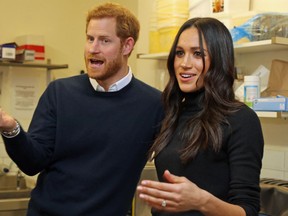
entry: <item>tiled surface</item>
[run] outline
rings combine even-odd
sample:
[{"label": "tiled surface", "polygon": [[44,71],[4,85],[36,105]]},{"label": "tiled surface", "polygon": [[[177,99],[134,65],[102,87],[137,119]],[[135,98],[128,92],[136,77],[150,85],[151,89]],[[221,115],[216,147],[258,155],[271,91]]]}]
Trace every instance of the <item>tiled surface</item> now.
[{"label": "tiled surface", "polygon": [[268,169],[263,168],[261,171],[261,178],[272,178],[281,179],[285,179],[284,172],[285,171],[280,171],[276,170]]},{"label": "tiled surface", "polygon": [[265,148],[264,151],[263,163],[263,167],[268,168],[266,169],[279,170],[284,170],[285,164],[285,153],[283,148],[283,150],[270,148]]},{"label": "tiled surface", "polygon": [[281,179],[288,180],[288,147],[284,147],[268,145],[264,147],[263,167],[261,173],[261,177],[266,178],[277,178]]}]

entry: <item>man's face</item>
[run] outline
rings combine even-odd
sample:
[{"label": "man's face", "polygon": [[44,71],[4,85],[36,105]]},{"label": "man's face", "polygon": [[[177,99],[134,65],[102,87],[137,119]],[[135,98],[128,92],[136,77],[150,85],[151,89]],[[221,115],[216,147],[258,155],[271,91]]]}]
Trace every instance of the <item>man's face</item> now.
[{"label": "man's face", "polygon": [[104,18],[100,19],[91,19],[87,27],[87,31],[85,49],[85,60],[87,72],[89,77],[97,80],[100,85],[106,89],[111,85],[123,77],[127,72],[127,64],[124,60],[123,50],[123,46],[120,39],[116,34],[116,20],[113,18]]}]

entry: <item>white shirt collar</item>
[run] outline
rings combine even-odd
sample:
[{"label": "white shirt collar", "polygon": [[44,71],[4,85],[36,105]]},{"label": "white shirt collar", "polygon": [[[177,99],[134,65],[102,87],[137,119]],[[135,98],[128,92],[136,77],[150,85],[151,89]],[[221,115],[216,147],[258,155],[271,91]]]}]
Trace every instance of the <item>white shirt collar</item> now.
[{"label": "white shirt collar", "polygon": [[[132,71],[129,66],[128,73],[128,74],[124,77],[113,84],[109,87],[108,92],[112,92],[121,90],[123,88],[130,83],[130,82],[132,78]],[[105,89],[101,86],[99,84],[95,79],[91,78],[89,78],[91,84],[95,90],[96,91],[106,92],[105,91]]]}]

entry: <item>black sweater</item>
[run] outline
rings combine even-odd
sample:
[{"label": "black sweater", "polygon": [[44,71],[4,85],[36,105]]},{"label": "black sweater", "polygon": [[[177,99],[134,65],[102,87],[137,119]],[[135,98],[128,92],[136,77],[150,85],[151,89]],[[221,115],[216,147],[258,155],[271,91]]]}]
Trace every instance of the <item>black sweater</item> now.
[{"label": "black sweater", "polygon": [[163,114],[160,99],[160,92],[133,77],[132,81],[125,87],[117,92],[96,92],[91,85],[87,75],[80,75],[68,78],[56,80],[50,84],[40,99],[29,128],[28,133],[22,131],[19,135],[11,139],[3,138],[9,155],[17,164],[22,171],[29,175],[34,175],[40,172],[35,189],[33,190],[28,212],[28,216],[81,216],[125,216],[130,206],[142,170],[146,162],[146,153],[152,143]]},{"label": "black sweater", "polygon": [[[264,141],[260,122],[256,114],[251,108],[244,106],[238,111],[227,118],[231,126],[223,126],[223,145],[219,153],[216,153],[210,149],[202,151],[191,161],[186,165],[181,164],[178,152],[182,145],[179,141],[179,131],[183,130],[187,120],[201,110],[201,103],[198,98],[205,92],[202,91],[189,95],[189,96],[179,120],[179,124],[171,142],[162,151],[155,160],[155,164],[157,169],[158,178],[163,181],[162,175],[167,168],[173,174],[186,177],[201,188],[206,190],[221,199],[230,203],[242,206],[245,210],[247,216],[254,216],[258,215],[260,203],[259,199],[260,193],[259,180]],[[153,214],[156,216],[199,216],[204,214],[193,211],[183,213],[173,214],[163,213]]]}]

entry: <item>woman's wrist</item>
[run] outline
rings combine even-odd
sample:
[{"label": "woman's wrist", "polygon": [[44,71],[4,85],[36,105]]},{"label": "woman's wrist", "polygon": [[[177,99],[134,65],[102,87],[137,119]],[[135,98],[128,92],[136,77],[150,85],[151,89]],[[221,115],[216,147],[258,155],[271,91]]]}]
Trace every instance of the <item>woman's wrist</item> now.
[{"label": "woman's wrist", "polygon": [[208,191],[201,189],[201,196],[200,194],[201,199],[200,197],[201,202],[199,204],[199,211],[202,212],[207,212],[207,210],[210,211],[206,208],[209,206],[209,203],[213,197],[212,194],[211,195]]}]

